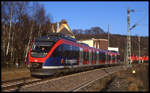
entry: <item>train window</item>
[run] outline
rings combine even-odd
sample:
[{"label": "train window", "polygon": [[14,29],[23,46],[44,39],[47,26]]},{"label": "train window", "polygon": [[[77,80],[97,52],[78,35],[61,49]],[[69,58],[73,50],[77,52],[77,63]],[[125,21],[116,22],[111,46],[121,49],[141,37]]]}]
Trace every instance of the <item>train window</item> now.
[{"label": "train window", "polygon": [[63,50],[64,49],[63,55],[68,58],[69,57],[70,58],[74,58],[79,57],[79,48],[74,46],[64,44],[63,46],[64,46]]},{"label": "train window", "polygon": [[82,61],[80,61],[82,64],[83,59],[84,61],[83,56],[83,51],[81,47],[80,49],[80,53],[79,51],[80,55],[80,60]]},{"label": "train window", "polygon": [[99,60],[102,60],[102,54],[103,53],[99,52]]},{"label": "train window", "polygon": [[115,60],[115,57],[117,56],[113,55],[112,58],[112,60]]},{"label": "train window", "polygon": [[47,42],[43,41],[45,42],[41,42],[37,41],[39,42],[34,42],[31,49],[31,56],[34,57],[45,57],[53,46],[54,44],[54,42]]},{"label": "train window", "polygon": [[71,47],[68,45],[66,45],[66,57],[70,57],[69,58],[72,56],[71,53]]},{"label": "train window", "polygon": [[76,47],[72,46],[71,54],[73,54],[70,56],[75,57],[75,48]]},{"label": "train window", "polygon": [[80,50],[78,46],[77,49],[77,54],[79,58],[79,54]]},{"label": "train window", "polygon": [[93,50],[91,53],[92,57],[92,61],[94,61],[94,55]]},{"label": "train window", "polygon": [[64,50],[64,55],[63,53],[64,57],[66,57],[68,56],[68,46],[65,44],[63,44]]},{"label": "train window", "polygon": [[89,54],[86,50],[86,53],[84,50],[83,55],[85,57],[83,57],[85,61],[88,61],[89,59]]},{"label": "train window", "polygon": [[94,55],[94,61],[98,60],[97,59],[97,54],[95,50]]},{"label": "train window", "polygon": [[112,60],[111,59],[111,56],[109,54],[108,56],[108,61]]},{"label": "train window", "polygon": [[86,52],[87,62],[89,59],[89,51]]},{"label": "train window", "polygon": [[101,53],[102,55],[102,62],[105,62],[106,58],[106,57],[105,53]]},{"label": "train window", "polygon": [[83,58],[85,61],[86,57],[86,52],[84,50],[83,54]]},{"label": "train window", "polygon": [[97,61],[99,61],[99,52],[97,52]]},{"label": "train window", "polygon": [[117,55],[117,59],[120,59],[120,55]]},{"label": "train window", "polygon": [[91,61],[91,54],[90,50],[88,50],[89,62]]},{"label": "train window", "polygon": [[74,46],[72,46],[72,56],[75,58],[77,58],[77,48]]},{"label": "train window", "polygon": [[57,47],[54,51],[52,55],[52,56],[56,57],[59,56],[63,57],[64,55],[63,56],[64,52],[64,48],[63,45],[61,45]]},{"label": "train window", "polygon": [[75,47],[75,55],[78,59],[79,55],[79,48],[77,47]]},{"label": "train window", "polygon": [[117,55],[117,61],[120,61],[120,55]]}]

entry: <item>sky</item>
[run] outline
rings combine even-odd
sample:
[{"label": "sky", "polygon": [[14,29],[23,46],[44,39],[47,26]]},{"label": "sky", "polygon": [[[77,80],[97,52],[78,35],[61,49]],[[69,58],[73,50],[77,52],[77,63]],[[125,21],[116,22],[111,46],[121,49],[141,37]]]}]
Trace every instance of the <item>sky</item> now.
[{"label": "sky", "polygon": [[96,27],[97,26],[101,28],[106,32],[108,31],[108,24],[110,25],[109,30],[111,34],[116,34],[127,35],[127,9],[128,7],[135,10],[134,12],[130,12],[130,27],[137,23],[139,24],[134,28],[131,31],[131,35],[144,36],[149,36],[149,26],[148,28],[149,22],[149,10],[148,1],[119,1],[109,1],[105,2],[99,1],[77,1],[61,1],[45,1],[43,2],[38,2],[43,5],[46,11],[46,13],[50,15],[52,19],[51,20],[53,23],[58,22],[59,22],[63,19],[66,19],[71,30],[76,29],[80,29],[84,30],[89,29],[92,27]]}]

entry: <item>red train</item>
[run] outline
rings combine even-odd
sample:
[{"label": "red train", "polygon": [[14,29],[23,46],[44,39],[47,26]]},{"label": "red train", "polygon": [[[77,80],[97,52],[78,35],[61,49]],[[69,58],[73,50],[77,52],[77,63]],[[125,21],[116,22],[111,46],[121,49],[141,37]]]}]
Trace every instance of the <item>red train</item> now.
[{"label": "red train", "polygon": [[29,50],[27,61],[27,63],[30,68],[31,75],[52,75],[56,73],[65,71],[66,69],[73,70],[71,71],[83,68],[97,66],[111,64],[120,64],[120,54],[117,52],[113,52],[106,50],[98,49],[91,47],[90,48],[87,44],[79,43],[74,39],[70,37],[66,36],[62,34],[51,34],[51,35],[40,37],[35,39],[31,45],[30,49]]},{"label": "red train", "polygon": [[130,61],[134,63],[138,63],[140,60],[141,63],[148,62],[149,61],[149,57],[147,56],[142,56],[140,57],[132,55],[129,59]]}]

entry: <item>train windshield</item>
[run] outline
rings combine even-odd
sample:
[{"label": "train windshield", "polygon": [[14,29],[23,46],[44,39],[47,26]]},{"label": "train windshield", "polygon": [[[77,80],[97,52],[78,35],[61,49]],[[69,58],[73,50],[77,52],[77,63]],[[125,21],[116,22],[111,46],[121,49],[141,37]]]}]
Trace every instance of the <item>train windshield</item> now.
[{"label": "train windshield", "polygon": [[37,58],[41,57],[45,57],[48,53],[54,44],[54,42],[49,42],[51,41],[42,42],[44,41],[41,42],[37,41],[39,42],[34,42],[31,49],[31,56],[34,57],[39,57]]}]

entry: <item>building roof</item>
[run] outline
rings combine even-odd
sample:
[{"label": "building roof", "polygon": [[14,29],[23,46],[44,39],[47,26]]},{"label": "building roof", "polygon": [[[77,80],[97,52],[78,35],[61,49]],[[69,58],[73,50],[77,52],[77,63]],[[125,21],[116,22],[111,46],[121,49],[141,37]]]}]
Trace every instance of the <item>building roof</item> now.
[{"label": "building roof", "polygon": [[[75,36],[68,25],[66,20],[62,19],[61,22],[59,22],[52,24],[52,32],[55,33],[62,33],[66,35],[71,36],[73,38],[75,38]],[[57,28],[58,27],[60,28]]]}]

